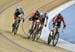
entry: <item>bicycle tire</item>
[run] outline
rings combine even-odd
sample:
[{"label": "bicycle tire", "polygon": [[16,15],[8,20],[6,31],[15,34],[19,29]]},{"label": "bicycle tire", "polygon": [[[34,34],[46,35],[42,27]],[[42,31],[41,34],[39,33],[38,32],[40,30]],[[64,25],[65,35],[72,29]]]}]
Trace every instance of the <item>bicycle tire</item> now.
[{"label": "bicycle tire", "polygon": [[[56,33],[55,34],[53,37],[53,43],[52,41],[53,46],[56,46],[57,42],[58,44],[59,37],[59,33],[60,32]],[[56,43],[55,40],[55,38],[56,39]],[[56,37],[57,37],[58,38],[56,38]]]},{"label": "bicycle tire", "polygon": [[49,33],[48,40],[48,46],[51,42],[51,35]]}]

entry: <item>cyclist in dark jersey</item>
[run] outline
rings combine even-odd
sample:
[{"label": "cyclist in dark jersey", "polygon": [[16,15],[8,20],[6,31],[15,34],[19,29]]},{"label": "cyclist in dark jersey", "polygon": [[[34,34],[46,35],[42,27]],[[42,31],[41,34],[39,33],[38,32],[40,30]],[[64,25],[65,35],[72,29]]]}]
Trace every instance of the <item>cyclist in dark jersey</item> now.
[{"label": "cyclist in dark jersey", "polygon": [[32,23],[31,29],[33,29],[34,22],[37,20],[41,20],[39,11],[37,9],[33,14],[32,12],[32,16],[28,19],[33,22]]},{"label": "cyclist in dark jersey", "polygon": [[64,18],[61,14],[59,14],[53,18],[53,28],[55,25],[59,28],[61,27],[61,23],[62,21],[64,26],[63,27],[64,29],[66,26],[66,24]]},{"label": "cyclist in dark jersey", "polygon": [[19,24],[22,18],[23,19],[23,23],[25,18],[24,17],[24,12],[22,8],[21,7],[17,7],[14,13],[14,23],[12,25],[13,28],[15,25],[15,21],[16,23],[17,18],[19,18]]}]

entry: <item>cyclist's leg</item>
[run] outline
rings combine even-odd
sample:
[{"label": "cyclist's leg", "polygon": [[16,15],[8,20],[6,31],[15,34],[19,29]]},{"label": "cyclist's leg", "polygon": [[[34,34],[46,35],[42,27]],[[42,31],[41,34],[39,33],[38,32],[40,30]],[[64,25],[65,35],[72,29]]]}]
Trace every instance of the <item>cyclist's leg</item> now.
[{"label": "cyclist's leg", "polygon": [[30,33],[32,33],[34,26],[34,21],[33,21],[30,29]]},{"label": "cyclist's leg", "polygon": [[12,32],[13,32],[15,28],[14,27],[14,22],[12,25]]},{"label": "cyclist's leg", "polygon": [[53,29],[55,27],[55,23],[53,22],[52,26],[53,24]]},{"label": "cyclist's leg", "polygon": [[44,24],[40,24],[39,32],[40,31],[42,31],[43,25]]},{"label": "cyclist's leg", "polygon": [[21,20],[20,18],[17,24],[17,30],[18,30]]},{"label": "cyclist's leg", "polygon": [[43,18],[41,24],[44,25],[44,21],[45,21]]},{"label": "cyclist's leg", "polygon": [[16,26],[15,25],[16,20],[15,18],[13,25],[12,23],[12,27]]},{"label": "cyclist's leg", "polygon": [[41,32],[44,24],[45,19],[43,17],[41,21],[40,20],[41,28],[40,26],[40,30]]},{"label": "cyclist's leg", "polygon": [[58,33],[58,31],[61,25],[59,24],[57,24],[56,33]]},{"label": "cyclist's leg", "polygon": [[15,35],[17,33],[19,26],[19,25],[21,21],[20,17],[15,23]]},{"label": "cyclist's leg", "polygon": [[34,20],[31,25],[31,29],[30,27],[29,32],[30,36],[29,34],[28,39],[30,38],[33,32]]}]

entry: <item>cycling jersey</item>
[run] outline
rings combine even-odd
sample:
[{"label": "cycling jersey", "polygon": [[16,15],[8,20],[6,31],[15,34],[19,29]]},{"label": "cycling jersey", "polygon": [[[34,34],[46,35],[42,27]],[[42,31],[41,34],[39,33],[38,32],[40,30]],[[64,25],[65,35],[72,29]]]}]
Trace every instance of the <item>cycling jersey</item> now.
[{"label": "cycling jersey", "polygon": [[23,14],[22,17],[23,19],[24,17],[23,18],[24,13],[24,12],[22,8],[19,8],[18,10],[17,8],[14,14],[14,18],[15,20],[18,16],[19,17],[20,14]]},{"label": "cycling jersey", "polygon": [[60,18],[57,16],[56,15],[53,19],[53,23],[60,27],[61,26],[61,22],[63,22],[64,26],[66,26],[66,24],[64,20],[64,17],[62,15]]},{"label": "cycling jersey", "polygon": [[29,20],[34,21],[39,19],[40,21],[40,13],[39,12],[37,13],[33,13],[31,17],[30,16]]}]

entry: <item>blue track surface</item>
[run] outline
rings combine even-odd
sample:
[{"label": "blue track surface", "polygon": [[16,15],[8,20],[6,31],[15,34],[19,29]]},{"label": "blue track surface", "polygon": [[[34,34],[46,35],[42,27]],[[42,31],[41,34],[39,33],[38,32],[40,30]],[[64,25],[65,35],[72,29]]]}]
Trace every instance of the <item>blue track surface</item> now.
[{"label": "blue track surface", "polygon": [[[73,5],[61,12],[61,14],[65,17],[66,25],[67,25],[65,30],[64,33],[61,32],[61,28],[60,31],[60,38],[64,39],[65,40],[75,44],[75,5]],[[52,26],[52,20],[49,24],[50,29]]]}]

